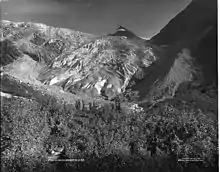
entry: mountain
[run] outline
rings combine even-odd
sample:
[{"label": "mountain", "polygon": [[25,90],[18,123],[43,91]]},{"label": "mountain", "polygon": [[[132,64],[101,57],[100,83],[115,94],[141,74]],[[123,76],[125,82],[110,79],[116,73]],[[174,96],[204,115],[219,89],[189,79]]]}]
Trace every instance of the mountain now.
[{"label": "mountain", "polygon": [[[137,36],[126,28],[119,26],[115,33],[102,36],[98,36],[62,28],[56,28],[37,23],[33,23],[2,21],[1,26],[2,35],[1,42],[1,77],[7,81],[11,78],[17,79],[24,84],[29,84],[28,87],[44,88],[44,89],[57,94],[70,94],[76,97],[89,97],[90,99],[113,100],[118,96],[127,101],[144,102],[151,105],[161,101],[175,97],[176,93],[183,84],[188,83],[195,85],[213,84],[217,82],[216,65],[217,60],[216,47],[216,13],[214,0],[207,4],[205,0],[195,1],[173,19],[158,34],[148,41]],[[9,91],[7,82],[2,84],[1,91],[6,93]]]},{"label": "mountain", "polygon": [[156,35],[151,39],[151,43],[160,46],[169,46],[171,50],[175,45],[179,44],[180,48],[184,47],[188,49],[191,53],[194,58],[196,64],[201,67],[202,73],[204,77],[204,83],[209,84],[213,83],[217,84],[217,23],[217,1],[215,0],[205,1],[207,0],[193,0],[187,8],[181,12],[174,18]]},{"label": "mountain", "polygon": [[172,19],[159,33],[152,38],[151,37],[151,42],[157,45],[173,45],[181,42],[183,44],[188,44],[191,42],[195,41],[199,41],[200,38],[204,36],[204,34],[210,30],[213,25],[213,24],[217,23],[217,1],[215,0],[205,1],[207,0],[192,0],[192,2],[181,12]]},{"label": "mountain", "polygon": [[180,54],[184,49],[189,53],[193,63],[196,67],[200,72],[200,79],[197,78],[197,80],[202,86],[208,85],[212,85],[216,88],[218,83],[217,72],[217,35],[217,1],[215,0],[208,1],[204,0],[193,0],[186,9],[181,12],[168,23],[158,34],[151,38],[150,42],[155,45],[162,47],[164,47],[169,51],[175,51]]},{"label": "mountain", "polygon": [[147,67],[156,59],[152,51],[149,47],[142,46],[137,43],[121,37],[106,36],[100,37],[95,36],[65,29],[53,28],[45,25],[33,23],[19,23],[6,21],[2,21],[2,25],[3,37],[0,45],[3,47],[1,60],[3,75],[6,73],[24,82],[40,85],[55,85],[76,95],[79,92],[95,97],[102,95],[110,99],[124,91],[129,83],[130,80],[137,70],[141,71],[141,67]]},{"label": "mountain", "polygon": [[110,36],[122,36],[127,38],[128,39],[139,39],[141,38],[136,35],[131,31],[122,26],[119,26],[116,30],[116,32],[112,34],[107,34]]},{"label": "mountain", "polygon": [[[13,171],[10,169],[20,169],[20,171],[50,171],[96,171],[141,171],[159,171],[218,171],[218,132],[217,41],[216,0],[194,0],[189,6],[168,23],[159,33],[149,40],[141,39],[132,32],[122,26],[118,28],[114,34],[99,36],[63,28],[57,28],[38,23],[26,22],[0,21],[0,38],[1,110],[1,150],[3,171]],[[176,160],[187,157],[196,158],[198,163],[181,163]],[[80,163],[58,162],[53,163],[50,161],[69,161],[74,159],[85,161]]]}]

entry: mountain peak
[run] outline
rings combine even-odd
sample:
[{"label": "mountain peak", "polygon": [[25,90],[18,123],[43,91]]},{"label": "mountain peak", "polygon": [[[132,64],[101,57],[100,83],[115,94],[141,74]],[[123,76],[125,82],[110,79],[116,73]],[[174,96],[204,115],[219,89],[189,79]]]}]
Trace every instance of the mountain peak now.
[{"label": "mountain peak", "polygon": [[131,31],[122,26],[119,26],[116,30],[116,32],[112,34],[108,34],[108,36],[123,36],[129,39],[140,38]]},{"label": "mountain peak", "polygon": [[124,28],[126,27],[120,26],[117,28],[117,31],[122,31],[127,32],[125,31],[129,32],[131,32],[127,30],[129,29]]}]

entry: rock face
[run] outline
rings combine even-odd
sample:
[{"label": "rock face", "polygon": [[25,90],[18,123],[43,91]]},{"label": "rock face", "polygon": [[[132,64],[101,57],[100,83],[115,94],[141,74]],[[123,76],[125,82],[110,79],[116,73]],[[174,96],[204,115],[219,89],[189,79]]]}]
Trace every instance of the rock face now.
[{"label": "rock face", "polygon": [[76,94],[81,92],[91,96],[91,97],[104,96],[110,100],[119,94],[124,92],[130,81],[135,75],[139,71],[150,66],[152,62],[156,60],[156,57],[151,47],[142,45],[139,43],[121,37],[109,36],[98,37],[91,35],[69,30],[60,28],[53,28],[42,24],[30,23],[18,23],[6,21],[2,21],[2,25],[1,29],[3,33],[3,37],[1,43],[4,47],[1,59],[2,61],[2,68],[4,72],[7,72],[23,81],[33,84],[55,85],[61,87],[66,91]]},{"label": "rock face", "polygon": [[67,92],[78,95],[84,94],[93,97],[100,97],[111,100],[120,95],[128,95],[129,99],[144,100],[153,103],[169,98],[174,97],[176,92],[181,84],[191,82],[196,82],[200,84],[205,82],[210,83],[217,81],[216,67],[217,57],[217,44],[216,37],[217,33],[216,8],[216,1],[195,0],[183,11],[172,20],[163,28],[159,34],[155,36],[150,40],[145,40],[140,38],[130,31],[125,28],[120,26],[115,33],[104,36],[96,36],[67,29],[50,27],[43,24],[18,22],[2,21],[0,29],[2,35],[0,44],[2,48],[1,51],[1,76],[6,73],[26,83],[43,86],[56,86]]}]

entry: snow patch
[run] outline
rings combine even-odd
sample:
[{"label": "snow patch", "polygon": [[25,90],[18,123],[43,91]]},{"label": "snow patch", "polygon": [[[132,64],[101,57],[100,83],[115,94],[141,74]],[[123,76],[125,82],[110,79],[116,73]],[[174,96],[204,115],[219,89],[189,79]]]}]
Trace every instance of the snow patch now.
[{"label": "snow patch", "polygon": [[127,31],[125,29],[121,28],[119,29],[116,30],[118,31]]},{"label": "snow patch", "polygon": [[49,85],[52,85],[58,82],[58,80],[59,82],[58,77],[53,78],[50,82]]},{"label": "snow patch", "polygon": [[101,93],[101,90],[107,80],[105,79],[101,81],[100,81],[95,84],[95,88],[96,88],[100,96]]},{"label": "snow patch", "polygon": [[12,96],[13,95],[6,93],[2,92],[0,93],[1,97],[11,98]]},{"label": "snow patch", "polygon": [[112,88],[112,84],[108,84],[110,85],[107,85],[107,88]]}]

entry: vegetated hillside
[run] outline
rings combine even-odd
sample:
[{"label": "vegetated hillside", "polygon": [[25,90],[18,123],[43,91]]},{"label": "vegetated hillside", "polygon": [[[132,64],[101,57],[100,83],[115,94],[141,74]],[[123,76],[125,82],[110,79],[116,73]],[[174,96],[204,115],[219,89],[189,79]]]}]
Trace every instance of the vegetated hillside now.
[{"label": "vegetated hillside", "polygon": [[[3,98],[1,106],[2,111],[1,118],[1,163],[3,171],[64,171],[101,171],[153,171],[157,170],[174,171],[206,171],[210,170],[217,171],[217,150],[218,146],[217,131],[217,120],[213,118],[209,115],[186,104],[173,104],[165,103],[146,112],[133,112],[112,110],[106,109],[100,110],[95,108],[89,111],[85,110],[82,111],[76,107],[65,104],[56,104],[55,100],[50,100],[46,103],[42,104],[32,100],[17,98]],[[182,159],[192,158],[195,160],[192,164]],[[68,159],[73,161],[69,162],[61,161]],[[81,162],[74,162],[78,160],[83,159]]]}]

